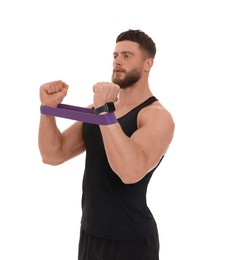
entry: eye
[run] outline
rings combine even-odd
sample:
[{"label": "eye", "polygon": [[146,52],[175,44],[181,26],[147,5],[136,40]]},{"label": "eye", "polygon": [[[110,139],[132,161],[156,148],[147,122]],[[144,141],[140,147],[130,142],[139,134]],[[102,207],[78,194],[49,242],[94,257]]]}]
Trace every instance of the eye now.
[{"label": "eye", "polygon": [[131,54],[129,53],[124,53],[124,55],[123,55],[125,59],[127,59],[131,58]]}]

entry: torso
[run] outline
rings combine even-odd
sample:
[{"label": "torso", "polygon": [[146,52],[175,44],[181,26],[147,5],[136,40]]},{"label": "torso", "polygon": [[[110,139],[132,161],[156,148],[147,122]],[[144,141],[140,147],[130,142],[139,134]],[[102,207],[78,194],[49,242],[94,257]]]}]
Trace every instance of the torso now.
[{"label": "torso", "polygon": [[[106,156],[104,149],[103,141],[100,132],[99,127],[95,125],[84,124],[83,130],[83,134],[86,145],[86,165],[83,182],[83,193],[82,204],[83,208],[82,222],[82,226],[84,230],[93,235],[109,239],[116,239],[120,240],[133,239],[140,239],[151,235],[156,229],[156,224],[152,214],[146,204],[146,193],[147,187],[153,173],[156,168],[152,169],[141,181],[131,185],[125,185],[115,173],[111,169]],[[153,96],[138,106],[126,106],[125,109],[118,109],[118,120],[125,134],[130,137],[137,129],[138,122],[137,117],[140,112],[158,101]]]}]

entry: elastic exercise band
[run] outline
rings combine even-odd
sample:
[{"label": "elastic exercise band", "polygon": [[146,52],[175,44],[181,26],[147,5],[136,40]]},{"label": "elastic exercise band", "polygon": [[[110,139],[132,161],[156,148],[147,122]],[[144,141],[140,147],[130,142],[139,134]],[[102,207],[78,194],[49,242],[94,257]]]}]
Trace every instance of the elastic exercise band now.
[{"label": "elastic exercise band", "polygon": [[70,119],[98,125],[106,125],[113,124],[117,122],[117,120],[114,114],[115,113],[110,113],[99,115],[95,114],[94,110],[89,108],[86,108],[75,106],[64,104],[59,104],[57,108],[48,107],[48,106],[41,105],[40,110],[42,114],[44,114],[58,117]]}]

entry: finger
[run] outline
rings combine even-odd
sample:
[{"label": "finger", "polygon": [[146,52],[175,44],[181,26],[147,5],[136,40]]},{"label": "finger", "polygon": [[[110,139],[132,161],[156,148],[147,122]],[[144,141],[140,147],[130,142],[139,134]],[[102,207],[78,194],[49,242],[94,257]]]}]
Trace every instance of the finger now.
[{"label": "finger", "polygon": [[65,82],[59,81],[53,81],[55,82],[47,83],[46,88],[47,95],[48,94],[52,94],[57,93],[61,91],[62,91],[63,88],[68,88],[67,84],[63,83]]},{"label": "finger", "polygon": [[48,94],[52,94],[58,92],[58,90],[55,86],[49,85],[48,87],[47,85],[46,92]]}]

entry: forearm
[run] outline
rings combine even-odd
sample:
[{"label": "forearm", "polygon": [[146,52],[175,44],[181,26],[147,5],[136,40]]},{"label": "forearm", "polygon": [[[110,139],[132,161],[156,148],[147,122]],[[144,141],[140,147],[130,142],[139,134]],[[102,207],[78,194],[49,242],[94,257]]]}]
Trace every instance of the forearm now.
[{"label": "forearm", "polygon": [[40,121],[38,139],[38,143],[43,162],[46,163],[53,165],[59,164],[58,160],[58,156],[61,151],[61,134],[58,128],[57,127],[56,122],[54,117],[45,115],[41,115],[40,117]]},{"label": "forearm", "polygon": [[139,181],[143,176],[146,170],[145,167],[145,155],[142,149],[129,137],[125,135],[119,124],[114,124],[106,126],[100,126],[101,131],[108,160],[110,165],[113,170],[121,179],[125,183],[133,183]]}]

